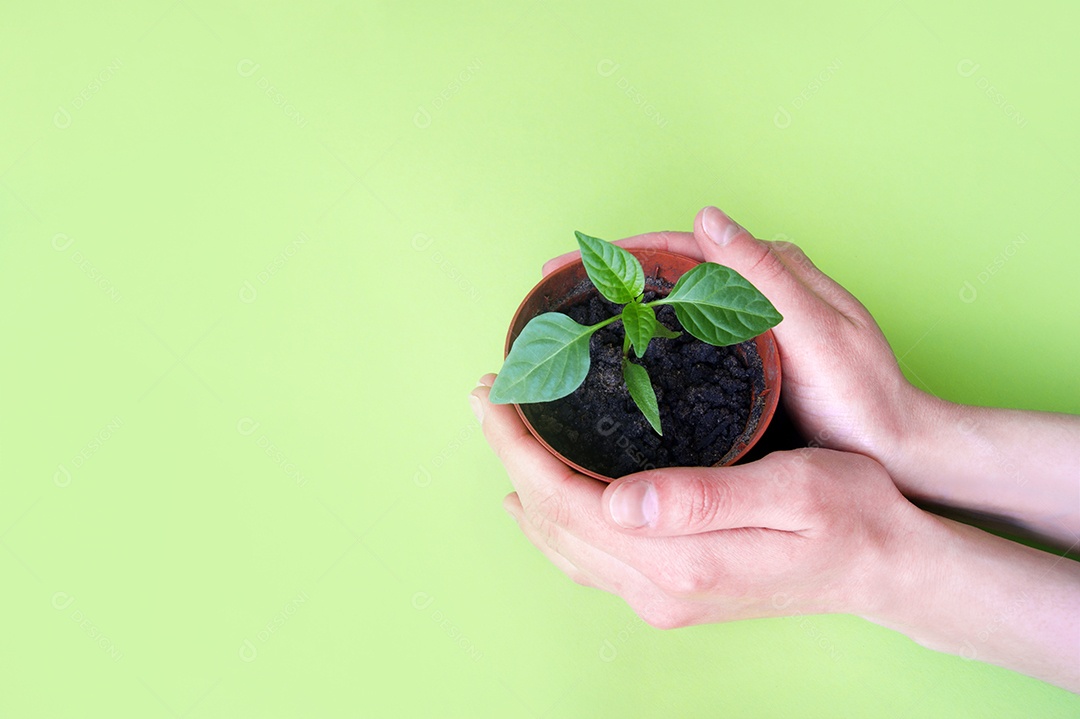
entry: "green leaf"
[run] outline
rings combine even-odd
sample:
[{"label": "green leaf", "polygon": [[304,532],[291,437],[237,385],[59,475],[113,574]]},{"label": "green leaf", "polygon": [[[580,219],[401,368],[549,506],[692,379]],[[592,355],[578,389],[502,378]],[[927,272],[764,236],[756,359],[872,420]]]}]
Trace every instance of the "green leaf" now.
[{"label": "green leaf", "polygon": [[701,263],[683,275],[666,298],[650,303],[654,305],[667,304],[672,305],[682,326],[695,337],[712,345],[723,346],[734,344],[753,338],[779,323],[783,319],[772,304],[752,284],[733,269],[714,263]]},{"label": "green leaf", "polygon": [[584,381],[590,366],[589,337],[599,326],[584,327],[562,313],[550,312],[533,317],[517,337],[491,390],[490,401],[498,404],[542,402],[561,398],[571,393]]},{"label": "green leaf", "polygon": [[662,435],[657,399],[646,369],[623,357],[622,366],[624,380],[631,397],[657,434]]},{"label": "green leaf", "polygon": [[597,238],[575,232],[581,252],[583,263],[590,279],[604,297],[615,303],[626,304],[644,292],[644,272],[638,260],[630,253],[618,246]]},{"label": "green leaf", "polygon": [[658,321],[653,336],[668,339],[675,339],[683,334],[680,332],[670,330],[666,325]]},{"label": "green leaf", "polygon": [[636,353],[639,358],[644,355],[650,341],[654,335],[658,323],[653,309],[636,301],[632,301],[624,307],[621,316],[626,334]]}]

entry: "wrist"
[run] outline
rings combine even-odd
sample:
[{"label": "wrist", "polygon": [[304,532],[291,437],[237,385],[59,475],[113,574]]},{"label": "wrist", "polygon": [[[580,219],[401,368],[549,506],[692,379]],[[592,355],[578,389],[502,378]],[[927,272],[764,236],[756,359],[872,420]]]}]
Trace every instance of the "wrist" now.
[{"label": "wrist", "polygon": [[859,615],[877,624],[902,632],[918,643],[928,646],[931,618],[925,611],[932,596],[947,585],[948,563],[944,558],[957,541],[950,524],[909,504],[912,518],[904,527],[890,533],[889,541],[882,549],[875,571],[871,576],[871,599],[864,603],[865,611]]},{"label": "wrist", "polygon": [[859,579],[850,611],[870,621],[902,632],[914,638],[911,630],[925,624],[918,611],[924,605],[928,590],[941,586],[947,569],[943,567],[941,546],[952,546],[951,527],[935,516],[901,499],[896,512],[890,517],[878,543],[872,548],[858,574]]},{"label": "wrist", "polygon": [[969,526],[923,513],[925,521],[912,541],[894,548],[888,570],[878,575],[880,599],[863,617],[880,625],[901,632],[923,647],[1005,667],[1080,692],[1080,648],[1075,641],[1080,635],[1080,566],[1061,557],[1002,539]]},{"label": "wrist", "polygon": [[886,468],[896,485],[906,497],[932,498],[936,493],[930,485],[935,477],[940,477],[939,466],[943,449],[947,453],[952,434],[959,423],[963,422],[962,414],[963,406],[940,398],[908,384],[906,390],[900,393],[898,419],[884,441],[878,460]]}]

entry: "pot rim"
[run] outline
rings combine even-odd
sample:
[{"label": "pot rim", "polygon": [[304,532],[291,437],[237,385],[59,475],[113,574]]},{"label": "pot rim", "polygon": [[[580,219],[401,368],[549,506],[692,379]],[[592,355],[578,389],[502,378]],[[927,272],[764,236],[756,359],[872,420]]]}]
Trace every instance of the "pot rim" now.
[{"label": "pot rim", "polygon": [[[729,466],[740,459],[758,442],[768,426],[778,405],[781,385],[781,364],[779,358],[779,350],[772,328],[753,338],[760,356],[766,386],[758,396],[764,399],[764,403],[756,431],[744,442],[742,447],[732,456],[726,455],[711,467]],[[514,330],[528,304],[559,276],[583,268],[583,261],[579,257],[544,277],[528,292],[519,305],[509,325],[504,346],[504,358],[508,355],[515,339]],[[532,436],[549,452],[565,464],[582,474],[610,483],[616,479],[596,472],[573,461],[554,449],[528,419],[520,405],[514,402],[513,407]],[[691,267],[701,264],[701,260],[671,251],[647,248],[627,248],[645,267],[645,260],[658,264],[678,265],[689,263]],[[774,377],[770,383],[770,373]],[[646,277],[650,276],[646,269]]]}]

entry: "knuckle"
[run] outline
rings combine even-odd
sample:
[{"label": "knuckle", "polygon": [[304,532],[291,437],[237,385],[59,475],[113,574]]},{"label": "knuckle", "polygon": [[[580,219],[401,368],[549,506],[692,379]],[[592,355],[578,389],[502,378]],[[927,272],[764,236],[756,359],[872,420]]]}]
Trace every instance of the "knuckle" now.
[{"label": "knuckle", "polygon": [[537,517],[545,523],[557,526],[566,526],[570,517],[570,509],[564,497],[558,492],[550,492],[543,497],[535,506],[535,513]]},{"label": "knuckle", "polygon": [[822,460],[822,456],[827,450],[808,447],[794,450],[785,453],[782,469],[786,480],[785,493],[785,503],[791,515],[805,519],[817,517],[831,505],[831,500],[836,492],[835,482],[831,481],[829,470]]},{"label": "knuckle", "polygon": [[748,270],[747,274],[753,277],[757,282],[769,280],[787,271],[786,267],[775,248],[768,244],[764,244],[762,252],[758,258]]},{"label": "knuckle", "polygon": [[822,292],[826,294],[833,295],[832,291],[840,287],[817,266],[801,247],[794,243],[786,241],[772,242],[777,253],[788,267],[796,268],[796,272],[805,283],[816,292]]},{"label": "knuckle", "polygon": [[532,437],[523,426],[519,432],[510,437],[504,436],[495,428],[491,422],[482,422],[482,429],[485,437],[499,461],[506,467],[511,467],[518,454],[522,441],[528,441]]},{"label": "knuckle", "polygon": [[813,273],[819,273],[821,272],[801,247],[795,243],[785,241],[775,243],[772,245],[776,251],[784,260],[798,266],[807,271]]},{"label": "knuckle", "polygon": [[698,476],[690,480],[687,489],[686,520],[689,528],[700,530],[709,528],[715,524],[722,507],[727,506],[724,500],[727,490],[725,485],[710,481],[704,477]]},{"label": "knuckle", "polygon": [[560,553],[560,542],[559,531],[557,527],[546,521],[541,520],[535,524],[537,537],[540,542],[550,549]]},{"label": "knuckle", "polygon": [[647,624],[655,629],[668,630],[687,626],[688,622],[683,612],[666,603],[661,604],[653,603],[649,605],[635,609],[635,613]]},{"label": "knuckle", "polygon": [[536,504],[529,513],[530,518],[540,538],[551,548],[558,548],[559,540],[562,529],[566,524],[569,514],[569,508],[563,498],[557,493],[552,493]]},{"label": "knuckle", "polygon": [[759,461],[759,467],[768,472],[771,477],[781,484],[796,487],[804,480],[807,465],[813,460],[815,449],[811,447],[806,447],[789,450],[779,451],[771,453]]},{"label": "knuckle", "polygon": [[489,443],[492,447],[493,451],[500,463],[508,467],[513,453],[513,448],[510,443],[493,441],[490,431],[484,425],[485,435]]},{"label": "knuckle", "polygon": [[799,481],[791,498],[793,505],[802,516],[815,517],[822,521],[840,520],[844,513],[838,509],[842,506],[850,506],[863,492],[867,486],[886,471],[874,459],[858,453],[842,453],[827,449],[807,449],[796,450],[796,459],[802,462]]},{"label": "knuckle", "polygon": [[816,473],[809,477],[807,481],[803,483],[797,499],[795,503],[800,515],[806,517],[821,517],[831,506],[831,493],[827,489],[828,483],[820,481],[822,477]]},{"label": "knuckle", "polygon": [[660,568],[653,579],[654,583],[668,596],[675,598],[685,598],[697,596],[707,590],[708,584],[700,573],[689,567],[680,565]]},{"label": "knuckle", "polygon": [[789,255],[795,258],[806,258],[805,253],[798,244],[789,240],[781,240],[773,240],[770,244],[776,251],[785,255]]},{"label": "knuckle", "polygon": [[652,627],[663,631],[679,628],[684,625],[680,624],[676,618],[672,615],[660,613],[655,613],[641,618]]},{"label": "knuckle", "polygon": [[591,588],[596,586],[594,584],[585,573],[580,570],[575,570],[567,573],[569,578],[577,585]]}]

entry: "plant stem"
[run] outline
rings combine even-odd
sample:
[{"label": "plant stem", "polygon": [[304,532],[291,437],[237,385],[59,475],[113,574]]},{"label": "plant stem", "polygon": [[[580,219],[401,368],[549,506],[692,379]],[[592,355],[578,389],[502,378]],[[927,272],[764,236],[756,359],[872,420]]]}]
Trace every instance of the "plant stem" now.
[{"label": "plant stem", "polygon": [[595,324],[588,327],[591,333],[592,333],[618,320],[621,320],[621,314],[619,314],[614,316]]}]

